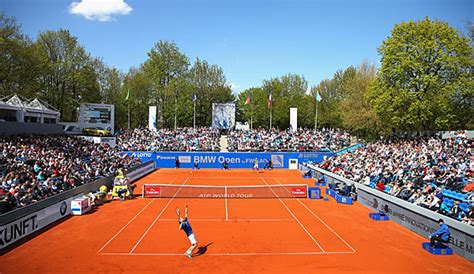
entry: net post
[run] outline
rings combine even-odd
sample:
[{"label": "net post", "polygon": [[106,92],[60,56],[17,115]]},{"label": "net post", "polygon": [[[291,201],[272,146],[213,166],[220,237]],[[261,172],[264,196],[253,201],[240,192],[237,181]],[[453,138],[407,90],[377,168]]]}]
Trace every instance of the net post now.
[{"label": "net post", "polygon": [[307,199],[309,195],[308,191],[309,189],[307,184],[306,186],[306,197],[305,198]]},{"label": "net post", "polygon": [[142,198],[145,198],[145,184],[143,184],[142,187]]}]

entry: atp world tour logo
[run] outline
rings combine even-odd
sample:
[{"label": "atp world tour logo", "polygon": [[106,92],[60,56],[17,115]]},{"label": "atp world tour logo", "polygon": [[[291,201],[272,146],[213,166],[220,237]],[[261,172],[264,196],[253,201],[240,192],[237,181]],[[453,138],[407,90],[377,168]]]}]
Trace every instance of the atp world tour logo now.
[{"label": "atp world tour logo", "polygon": [[284,159],[283,155],[271,155],[271,160],[273,164],[274,167],[284,167]]}]

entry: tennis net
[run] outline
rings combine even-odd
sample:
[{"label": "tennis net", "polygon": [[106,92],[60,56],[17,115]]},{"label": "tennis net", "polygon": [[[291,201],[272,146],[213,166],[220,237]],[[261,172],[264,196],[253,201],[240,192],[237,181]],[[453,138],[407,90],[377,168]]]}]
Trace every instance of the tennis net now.
[{"label": "tennis net", "polygon": [[264,198],[307,198],[308,193],[307,189],[307,185],[302,184],[270,185],[259,185],[237,186],[220,186],[198,185],[178,185],[156,184],[145,184],[143,187],[143,197],[150,198],[200,198],[217,199],[222,198],[241,199]]}]

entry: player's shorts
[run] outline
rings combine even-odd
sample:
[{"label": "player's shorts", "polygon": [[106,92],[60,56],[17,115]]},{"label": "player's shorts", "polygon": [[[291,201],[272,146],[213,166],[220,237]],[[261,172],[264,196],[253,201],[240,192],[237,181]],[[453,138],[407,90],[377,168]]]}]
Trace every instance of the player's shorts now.
[{"label": "player's shorts", "polygon": [[197,242],[194,234],[192,234],[188,236],[188,238],[190,241],[192,245],[196,244]]}]

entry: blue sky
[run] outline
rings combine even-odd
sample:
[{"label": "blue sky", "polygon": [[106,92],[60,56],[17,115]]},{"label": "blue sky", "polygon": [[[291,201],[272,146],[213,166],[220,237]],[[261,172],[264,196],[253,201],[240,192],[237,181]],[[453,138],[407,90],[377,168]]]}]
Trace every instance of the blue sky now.
[{"label": "blue sky", "polygon": [[192,61],[198,57],[223,68],[228,82],[233,84],[235,93],[253,86],[259,86],[263,80],[291,73],[303,74],[311,86],[326,78],[330,78],[337,70],[359,64],[365,59],[378,63],[379,59],[376,49],[389,34],[395,24],[403,21],[423,19],[426,15],[433,19],[448,21],[450,25],[465,32],[466,21],[474,21],[474,1],[454,0],[385,0],[366,0],[362,1],[336,0],[313,1],[307,0],[242,0],[106,0],[124,2],[132,9],[125,15],[110,15],[109,21],[90,20],[78,14],[71,14],[69,6],[74,2],[101,0],[0,0],[0,10],[17,18],[25,33],[35,38],[39,31],[69,29],[94,57],[102,57],[108,65],[116,67],[125,72],[132,66],[137,67],[146,60],[148,52],[159,39],[175,41],[179,47]]}]

